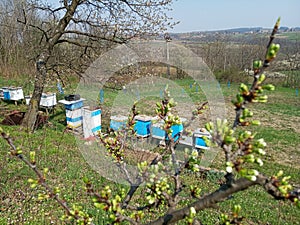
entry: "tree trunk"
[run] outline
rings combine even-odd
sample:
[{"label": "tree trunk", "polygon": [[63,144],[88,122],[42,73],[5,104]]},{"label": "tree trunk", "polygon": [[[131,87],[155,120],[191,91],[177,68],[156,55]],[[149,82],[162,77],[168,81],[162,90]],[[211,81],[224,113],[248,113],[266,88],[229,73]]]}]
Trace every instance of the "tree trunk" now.
[{"label": "tree trunk", "polygon": [[39,108],[40,101],[46,79],[47,70],[46,65],[51,55],[53,49],[60,39],[64,33],[77,8],[79,4],[80,0],[72,0],[69,5],[67,5],[68,1],[64,1],[65,6],[67,10],[64,15],[59,21],[56,27],[53,31],[48,37],[48,40],[45,45],[36,63],[36,69],[37,71],[35,79],[34,90],[29,106],[28,111],[27,111],[23,120],[22,125],[28,132],[33,132],[36,127],[35,126],[37,119]]},{"label": "tree trunk", "polygon": [[23,127],[29,132],[33,132],[35,129],[36,121],[38,116],[39,108],[40,101],[46,80],[46,73],[47,75],[46,66],[46,62],[48,61],[49,55],[48,53],[42,53],[38,59],[36,63],[36,74],[35,78],[34,89],[30,102],[28,109],[22,122],[22,127]]}]

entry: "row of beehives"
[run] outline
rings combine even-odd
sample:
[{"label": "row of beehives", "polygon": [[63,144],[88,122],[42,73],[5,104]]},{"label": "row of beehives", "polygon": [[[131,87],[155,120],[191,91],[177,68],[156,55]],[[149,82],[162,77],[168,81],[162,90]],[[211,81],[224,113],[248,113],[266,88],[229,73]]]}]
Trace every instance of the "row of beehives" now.
[{"label": "row of beehives", "polygon": [[[1,88],[0,89],[0,97],[7,101],[19,101],[25,99],[26,104],[28,105],[30,101],[31,97],[32,96],[25,96],[24,98],[24,93],[22,87],[3,87]],[[57,104],[56,95],[55,93],[42,93],[40,104],[40,106],[45,107],[53,107]]]},{"label": "row of beehives", "polygon": [[[161,120],[158,120],[157,117],[152,117],[144,115],[137,115],[135,118],[135,123],[134,128],[135,132],[138,137],[148,138],[149,137],[161,140],[163,141],[168,139],[168,136],[166,132],[163,127],[165,123]],[[175,142],[179,139],[179,143],[185,145],[200,149],[209,149],[205,142],[204,137],[211,138],[210,134],[204,129],[198,129],[190,136],[186,136],[182,135],[184,128],[184,124],[183,122],[187,119],[181,118],[181,124],[173,125],[171,127],[171,132],[172,130],[171,136]],[[127,117],[123,116],[111,116],[110,121],[110,126],[113,130],[117,130],[121,129],[125,127],[127,122]]]},{"label": "row of beehives", "polygon": [[[75,101],[59,100],[60,103],[64,104],[66,112],[66,116],[67,126],[72,129],[82,127],[83,129],[84,138],[92,137],[98,133],[101,129],[101,109],[98,108],[94,109],[87,106],[85,108],[83,103],[84,99],[80,99]],[[144,115],[137,115],[135,118],[135,122],[134,129],[138,137],[147,138],[153,138],[163,140],[168,139],[165,131],[163,128],[163,121],[157,119],[157,118]],[[210,134],[204,130],[198,129],[190,137],[181,135],[183,132],[184,127],[182,122],[182,124],[174,125],[171,127],[172,133],[172,137],[176,142],[179,138],[179,143],[201,149],[206,149],[208,148],[203,138],[204,137],[210,138]],[[127,123],[128,117],[119,115],[115,115],[110,117],[110,128],[116,131],[124,128]],[[184,121],[183,117],[180,121]]]},{"label": "row of beehives", "polygon": [[[82,126],[85,139],[91,136],[101,130],[101,109],[91,109],[88,107],[83,107],[83,103],[84,99],[80,99],[75,101],[60,100],[59,102],[65,105],[66,113],[67,126],[73,129]],[[135,118],[136,122],[134,128],[138,137],[150,137],[163,140],[166,138],[166,132],[162,128],[163,124],[162,121],[158,121],[154,118],[148,116],[140,115]],[[202,136],[210,136],[204,131],[198,130],[194,132],[192,137],[182,137],[180,140],[181,143],[199,148],[207,148]],[[0,89],[0,95],[5,100],[18,101],[24,99],[23,91],[21,87],[4,87]],[[40,103],[40,106],[47,107],[54,107],[57,103],[55,93],[43,93]],[[128,118],[124,116],[112,116],[110,122],[110,128],[117,130],[122,129],[125,125]],[[183,130],[183,125],[172,125],[172,137],[176,141]],[[26,104],[29,104],[30,96],[25,96]]]}]

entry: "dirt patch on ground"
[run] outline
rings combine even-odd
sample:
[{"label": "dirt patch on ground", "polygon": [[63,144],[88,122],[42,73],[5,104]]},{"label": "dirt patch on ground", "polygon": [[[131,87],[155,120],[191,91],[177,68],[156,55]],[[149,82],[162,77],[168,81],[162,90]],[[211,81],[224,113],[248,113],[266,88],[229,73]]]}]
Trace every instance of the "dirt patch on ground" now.
[{"label": "dirt patch on ground", "polygon": [[124,149],[124,155],[127,161],[128,159],[129,163],[131,163],[137,165],[135,164],[140,163],[146,161],[147,161],[148,164],[151,164],[152,161],[155,160],[159,161],[161,158],[160,154],[146,150],[138,149]]},{"label": "dirt patch on ground", "polygon": [[278,130],[289,129],[291,129],[295,132],[300,134],[300,116],[290,116],[292,115],[287,116],[280,113],[274,112],[270,112],[262,110],[256,110],[255,114],[260,115],[260,120],[262,124],[262,125],[271,127]]}]

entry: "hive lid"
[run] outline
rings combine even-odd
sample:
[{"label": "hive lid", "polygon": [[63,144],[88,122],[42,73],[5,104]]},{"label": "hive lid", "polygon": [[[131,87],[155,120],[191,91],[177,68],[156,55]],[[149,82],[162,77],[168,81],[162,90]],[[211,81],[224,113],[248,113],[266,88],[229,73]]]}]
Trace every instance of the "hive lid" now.
[{"label": "hive lid", "polygon": [[111,116],[110,119],[116,121],[125,121],[129,118],[128,117],[121,115],[113,115],[115,116]]},{"label": "hive lid", "polygon": [[135,116],[136,121],[137,120],[144,121],[150,121],[154,118],[153,117],[145,115],[139,115]]},{"label": "hive lid", "polygon": [[195,135],[199,134],[198,135],[200,134],[201,135],[206,135],[210,136],[210,133],[204,128],[197,128],[194,132]]},{"label": "hive lid", "polygon": [[57,102],[67,105],[74,104],[79,102],[82,101],[87,100],[83,98],[79,98],[81,99],[74,101],[60,100]]}]

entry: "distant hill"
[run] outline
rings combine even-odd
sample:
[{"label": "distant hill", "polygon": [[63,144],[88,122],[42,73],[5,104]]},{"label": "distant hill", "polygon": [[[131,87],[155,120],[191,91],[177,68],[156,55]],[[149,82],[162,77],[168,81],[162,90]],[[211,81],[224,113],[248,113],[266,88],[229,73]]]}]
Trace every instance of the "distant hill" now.
[{"label": "distant hill", "polygon": [[[255,33],[268,32],[272,30],[272,28],[254,27],[250,27],[252,28],[236,28],[228,29],[220,31],[218,32],[233,33]],[[300,27],[291,28],[283,26],[279,28],[279,32],[299,31],[300,31]]]},{"label": "distant hill", "polygon": [[252,27],[250,28],[234,28],[222,30],[212,31],[210,32],[217,32],[232,33],[246,33],[255,32],[259,32],[263,30],[268,30],[270,29],[266,29],[262,27]]},{"label": "distant hill", "polygon": [[[261,33],[268,32],[272,30],[272,28],[254,27],[243,27],[239,28],[233,28],[221,30],[203,31],[182,32],[180,33],[171,33],[171,35],[190,35],[192,36],[200,34],[222,33],[226,34],[237,33],[242,33],[240,34],[247,33]],[[290,27],[282,26],[279,28],[279,32],[292,32],[296,31],[296,32],[300,31],[300,27]]]},{"label": "distant hill", "polygon": [[[271,30],[271,29],[260,27],[252,27],[250,28],[234,28],[219,30],[203,31],[198,31],[186,32],[183,33],[187,34],[195,34],[204,33],[208,34],[213,33],[245,33],[254,32],[258,32],[262,30]],[[178,34],[183,34],[181,33],[175,33]]]},{"label": "distant hill", "polygon": [[[241,37],[245,42],[245,38],[250,38],[252,37],[246,34],[261,34],[264,36],[265,34],[269,34],[272,30],[271,28],[255,27],[243,27],[241,28],[234,28],[221,30],[205,31],[197,31],[181,33],[170,33],[171,38],[175,40],[188,41],[215,41],[217,37],[217,36],[222,35],[220,36],[225,36],[230,39],[234,42],[239,42]],[[279,28],[279,33],[281,33],[300,32],[300,27],[296,27],[292,28],[284,26],[283,26]],[[252,40],[248,41],[252,43]],[[244,36],[247,35],[247,37]],[[162,35],[161,38],[163,38]],[[242,36],[239,35],[244,35]]]}]

